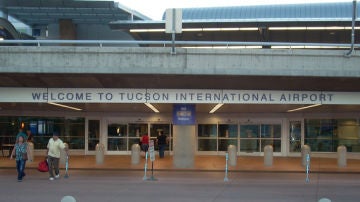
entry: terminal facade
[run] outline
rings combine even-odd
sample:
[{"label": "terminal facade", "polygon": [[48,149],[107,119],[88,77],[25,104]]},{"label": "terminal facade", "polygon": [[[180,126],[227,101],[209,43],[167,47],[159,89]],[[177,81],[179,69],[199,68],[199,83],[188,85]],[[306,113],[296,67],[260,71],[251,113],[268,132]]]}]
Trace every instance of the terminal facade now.
[{"label": "terminal facade", "polygon": [[[23,15],[18,11],[35,5],[5,4],[0,7],[5,14],[27,22],[33,33],[21,34],[15,32],[11,23],[3,17],[0,25],[3,41],[18,39],[46,39],[131,41],[127,44],[116,43],[99,47],[92,42],[85,45],[75,42],[58,46],[56,41],[38,46],[0,43],[0,57],[2,61],[0,73],[0,136],[3,144],[12,143],[20,128],[31,130],[36,152],[41,154],[54,131],[60,131],[62,139],[69,144],[70,150],[76,154],[93,155],[97,144],[105,145],[105,155],[130,155],[132,144],[137,144],[144,133],[155,140],[160,130],[170,138],[166,153],[174,156],[175,164],[181,167],[191,166],[191,160],[194,155],[224,155],[230,144],[236,146],[238,155],[249,155],[262,156],[266,145],[272,145],[276,156],[299,156],[302,145],[307,144],[315,155],[333,156],[340,145],[345,145],[351,157],[357,158],[360,151],[360,79],[358,46],[359,38],[355,35],[352,53],[346,56],[351,46],[351,3],[266,6],[242,6],[231,8],[183,9],[183,33],[175,35],[179,41],[191,41],[192,45],[176,45],[176,54],[170,53],[170,45],[138,43],[152,40],[169,41],[169,34],[150,30],[163,28],[165,22],[152,21],[139,13],[130,12],[111,1],[105,1],[112,6],[102,10],[114,16],[103,21],[93,21],[77,18],[72,10],[81,11],[98,19],[97,9],[85,9],[97,5],[76,3],[65,5],[66,9],[55,9],[48,4],[36,9],[46,17],[49,11],[67,12],[74,19],[61,19],[62,13],[57,13],[59,17],[50,21],[29,15]],[[296,8],[300,9],[298,13],[284,13],[272,12]],[[271,9],[260,17],[257,11]],[[228,47],[213,43],[228,41]],[[240,11],[248,11],[248,15],[239,15]],[[211,44],[203,45],[195,41],[202,41]],[[232,44],[241,41],[254,43]],[[360,29],[356,21],[354,30]],[[317,8],[324,11],[320,14],[316,12]]]}]

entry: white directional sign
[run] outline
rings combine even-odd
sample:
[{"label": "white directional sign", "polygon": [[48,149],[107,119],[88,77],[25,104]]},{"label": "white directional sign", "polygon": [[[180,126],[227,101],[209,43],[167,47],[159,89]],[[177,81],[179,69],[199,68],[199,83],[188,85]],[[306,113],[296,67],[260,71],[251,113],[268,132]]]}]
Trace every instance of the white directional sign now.
[{"label": "white directional sign", "polygon": [[149,145],[149,151],[150,159],[152,162],[155,161],[155,151],[154,144],[154,140],[150,140]]}]

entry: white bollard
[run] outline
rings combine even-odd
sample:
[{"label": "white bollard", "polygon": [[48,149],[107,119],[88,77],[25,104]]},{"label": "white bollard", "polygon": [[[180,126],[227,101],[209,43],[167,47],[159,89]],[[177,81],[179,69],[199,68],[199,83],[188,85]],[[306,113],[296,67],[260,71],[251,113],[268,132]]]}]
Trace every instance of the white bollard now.
[{"label": "white bollard", "polygon": [[311,155],[309,154],[311,154],[311,150],[309,146],[308,145],[304,145],[304,147],[303,145],[301,149],[302,165],[304,167],[306,167],[307,163],[307,154]]},{"label": "white bollard", "polygon": [[100,144],[97,144],[96,147],[96,164],[103,164],[104,160],[104,145]]},{"label": "white bollard", "polygon": [[266,145],[264,148],[264,165],[267,166],[272,166],[273,164],[273,146],[271,145]]},{"label": "white bollard", "polygon": [[133,144],[131,148],[131,164],[135,165],[140,163],[140,148],[139,144]]},{"label": "white bollard", "polygon": [[229,165],[232,166],[236,166],[237,162],[237,153],[236,149],[237,150],[235,145],[229,145],[228,148],[228,155]]},{"label": "white bollard", "polygon": [[347,151],[346,147],[342,145],[343,146],[338,146],[337,151],[338,163],[338,167],[346,167],[347,165]]}]

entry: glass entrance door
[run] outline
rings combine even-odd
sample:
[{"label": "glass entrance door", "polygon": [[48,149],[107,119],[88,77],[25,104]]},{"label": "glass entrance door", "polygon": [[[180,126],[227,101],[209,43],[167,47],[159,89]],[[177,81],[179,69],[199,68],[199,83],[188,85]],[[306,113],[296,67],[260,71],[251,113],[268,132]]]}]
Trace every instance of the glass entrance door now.
[{"label": "glass entrance door", "polygon": [[281,124],[267,124],[248,124],[240,125],[240,152],[251,153],[259,153],[264,152],[264,147],[270,144],[273,148],[273,152],[281,152]]},{"label": "glass entrance door", "polygon": [[[168,141],[168,143],[166,147],[165,146],[165,151],[172,151],[173,141],[172,135],[172,131],[171,124],[150,124],[150,139],[155,141],[153,142],[156,143],[157,136],[159,135],[159,132],[161,132],[167,137]],[[155,144],[155,150],[158,150],[158,146],[159,145]]]},{"label": "glass entrance door", "polygon": [[100,140],[100,120],[88,120],[88,128],[87,143],[87,151],[95,151],[96,147]]},{"label": "glass entrance door", "polygon": [[298,120],[291,120],[293,121],[289,121],[289,152],[292,153],[297,153],[301,152],[302,142],[303,142],[302,133],[302,121]]}]

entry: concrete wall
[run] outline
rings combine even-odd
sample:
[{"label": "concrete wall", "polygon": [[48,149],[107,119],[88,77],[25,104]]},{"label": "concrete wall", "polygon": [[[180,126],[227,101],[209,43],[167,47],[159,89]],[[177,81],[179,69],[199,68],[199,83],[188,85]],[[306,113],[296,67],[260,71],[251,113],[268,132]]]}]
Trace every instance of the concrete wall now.
[{"label": "concrete wall", "polygon": [[307,76],[342,77],[360,77],[359,65],[360,63],[360,53],[355,53],[351,58],[343,57],[345,51],[339,50],[283,50],[261,49],[248,50],[246,49],[227,50],[209,49],[184,49],[178,48],[176,55],[170,55],[170,48],[122,47],[18,47],[4,47],[0,46],[0,73],[5,72],[28,73],[101,73],[160,74],[183,74],[222,75],[240,75]]}]

